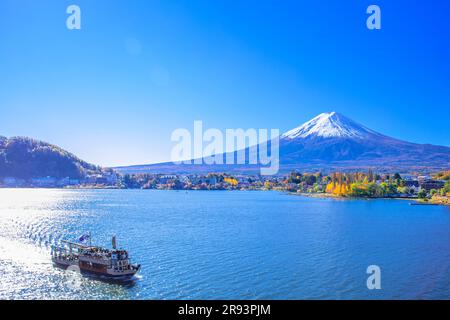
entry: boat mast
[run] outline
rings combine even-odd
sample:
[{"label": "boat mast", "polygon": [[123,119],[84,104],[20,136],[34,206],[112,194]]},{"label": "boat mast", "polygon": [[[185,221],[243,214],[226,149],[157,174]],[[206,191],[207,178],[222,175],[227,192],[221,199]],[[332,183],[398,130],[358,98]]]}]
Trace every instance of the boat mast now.
[{"label": "boat mast", "polygon": [[112,246],[115,251],[116,249],[116,238],[115,234],[112,238]]}]

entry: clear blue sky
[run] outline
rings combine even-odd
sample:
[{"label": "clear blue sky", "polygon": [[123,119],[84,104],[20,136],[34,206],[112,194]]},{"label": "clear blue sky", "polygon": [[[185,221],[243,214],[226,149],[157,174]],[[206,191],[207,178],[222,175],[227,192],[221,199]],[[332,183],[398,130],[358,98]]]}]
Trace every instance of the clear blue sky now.
[{"label": "clear blue sky", "polygon": [[[449,121],[450,117],[450,1],[384,1],[379,0],[287,1],[249,0],[245,1],[95,0],[1,0],[0,5],[0,136],[29,136],[57,144],[88,161],[105,166],[150,163],[169,160],[171,147],[170,134],[176,128],[192,128],[194,120],[202,120],[207,128],[279,128],[282,132],[297,126],[322,112],[337,111],[381,133],[414,142],[450,145]],[[66,7],[71,4],[80,5],[82,12],[82,30],[70,32],[66,27]],[[366,7],[377,3],[382,9],[382,31],[371,31],[366,28]]]}]

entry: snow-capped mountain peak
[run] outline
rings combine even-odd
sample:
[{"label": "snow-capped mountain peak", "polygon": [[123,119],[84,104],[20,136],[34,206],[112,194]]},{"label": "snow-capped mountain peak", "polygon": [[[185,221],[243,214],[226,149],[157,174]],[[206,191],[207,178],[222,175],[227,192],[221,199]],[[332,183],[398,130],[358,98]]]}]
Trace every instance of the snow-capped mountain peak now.
[{"label": "snow-capped mountain peak", "polygon": [[358,138],[360,139],[365,138],[369,135],[377,133],[336,112],[327,112],[319,115],[306,123],[283,134],[281,138],[291,139],[313,137],[318,137],[329,138],[333,137],[350,138]]}]

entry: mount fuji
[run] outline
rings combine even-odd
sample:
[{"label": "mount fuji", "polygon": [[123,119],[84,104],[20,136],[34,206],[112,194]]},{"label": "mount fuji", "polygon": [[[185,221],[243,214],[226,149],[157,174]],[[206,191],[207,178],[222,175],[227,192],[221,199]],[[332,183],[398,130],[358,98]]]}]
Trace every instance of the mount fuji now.
[{"label": "mount fuji", "polygon": [[[337,112],[330,112],[321,114],[309,121],[281,135],[279,143],[280,163],[280,173],[296,170],[329,172],[338,170],[349,171],[372,169],[382,172],[389,171],[409,172],[414,171],[426,172],[450,168],[450,148],[445,146],[438,146],[427,144],[418,144],[400,140],[381,134],[366,127]],[[161,163],[163,164],[146,165],[116,168],[120,171],[129,172],[187,173],[226,172],[235,172],[250,173],[260,168],[254,165],[194,165],[186,164],[176,165],[172,163]]]},{"label": "mount fuji", "polygon": [[368,138],[370,135],[379,136],[381,135],[371,130],[336,112],[332,112],[328,113],[323,113],[300,126],[289,131],[282,135],[282,139],[291,140],[302,138],[310,138],[314,137],[331,138],[335,137],[342,138],[350,138],[361,139]]}]

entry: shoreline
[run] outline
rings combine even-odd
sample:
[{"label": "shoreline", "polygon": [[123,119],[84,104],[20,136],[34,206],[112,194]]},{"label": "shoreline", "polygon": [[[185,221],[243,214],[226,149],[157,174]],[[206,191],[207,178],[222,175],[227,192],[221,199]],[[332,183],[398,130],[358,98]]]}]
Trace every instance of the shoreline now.
[{"label": "shoreline", "polygon": [[427,205],[436,206],[434,205],[450,206],[449,199],[444,197],[439,197],[433,198],[426,200],[420,199],[416,197],[345,197],[332,194],[322,193],[300,193],[288,192],[288,194],[292,195],[308,197],[313,198],[332,199],[353,200],[373,200],[380,199],[403,200],[408,200],[412,201],[409,205]]},{"label": "shoreline", "polygon": [[298,193],[290,192],[290,194],[294,195],[298,195],[308,197],[321,198],[325,198],[346,199],[385,199],[406,200],[418,200],[418,198],[416,197],[364,197],[354,197],[348,196],[346,197],[332,194],[324,193]]},{"label": "shoreline", "polygon": [[276,191],[285,193],[289,195],[323,199],[355,200],[371,200],[380,199],[403,200],[409,200],[411,205],[435,205],[450,206],[450,200],[448,197],[436,196],[426,200],[415,197],[347,197],[326,193],[303,193],[292,192],[284,190],[274,189],[203,189],[154,189],[142,189],[122,188],[114,186],[87,186],[65,187],[57,187],[53,188],[45,187],[8,187],[0,186],[0,190],[5,189],[33,189],[40,190],[38,189],[59,190],[151,190],[184,192],[193,191]]}]

